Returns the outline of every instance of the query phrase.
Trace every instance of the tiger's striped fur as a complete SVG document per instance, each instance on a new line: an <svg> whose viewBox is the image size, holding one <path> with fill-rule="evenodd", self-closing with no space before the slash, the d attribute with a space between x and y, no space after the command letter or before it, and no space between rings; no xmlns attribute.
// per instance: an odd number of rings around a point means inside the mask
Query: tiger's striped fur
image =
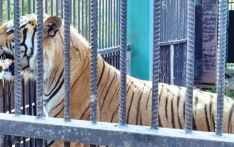
<svg viewBox="0 0 234 147"><path fill-rule="evenodd" d="M44 29L44 66L44 102L47 113L51 117L63 117L64 103L64 80L63 76L64 70L64 41L64 31L62 23L60 19L56 17L51 17L45 16L44 28L51 27L46 23L55 24L59 27L50 29ZM71 65L71 114L73 119L89 119L90 71L90 48L88 43L76 30L71 27ZM118 114L119 104L118 100L119 90L120 72L115 68L105 62L99 54L97 57L98 78L97 93L97 118L99 121L118 122ZM126 109L127 121L129 124L150 125L151 117L151 97L152 87L150 81L143 81L127 75L127 86ZM161 83L159 85L159 123L161 127L178 128L184 128L184 118L185 88ZM216 107L216 94L211 93L198 90L194 90L193 105L193 129L203 131L214 131L215 127ZM24 16L25 21L22 21L21 37L22 65L24 75L26 78L30 74L34 77L35 67L35 55L37 51L36 40L33 36L37 36L36 27L36 15ZM234 134L234 102L230 97L225 97L224 102L224 132ZM7 44L12 44L13 40L12 34L7 33L13 28L9 21L0 26L0 42L1 50L4 50L8 55L12 54L13 48ZM60 142L56 142L53 146L59 146ZM55 31L50 36L51 32L46 31Z"/></svg>

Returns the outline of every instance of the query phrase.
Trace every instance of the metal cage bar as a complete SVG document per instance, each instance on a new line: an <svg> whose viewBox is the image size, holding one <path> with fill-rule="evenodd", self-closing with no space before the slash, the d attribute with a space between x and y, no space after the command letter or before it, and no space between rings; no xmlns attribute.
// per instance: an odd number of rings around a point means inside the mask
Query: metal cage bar
<svg viewBox="0 0 234 147"><path fill-rule="evenodd" d="M27 3L28 9L27 10L28 14L31 13L31 0L28 0Z"/></svg>
<svg viewBox="0 0 234 147"><path fill-rule="evenodd" d="M45 12L47 15L48 11L48 0L45 0Z"/></svg>
<svg viewBox="0 0 234 147"><path fill-rule="evenodd" d="M14 68L15 76L15 80L14 84L15 89L14 93L15 103L15 113L16 115L20 115L21 113L21 106L22 94L21 71L21 67L20 50L20 9L19 0L14 0L14 32L15 40L14 38L15 48L14 56L15 62L14 60L15 64Z"/></svg>
<svg viewBox="0 0 234 147"><path fill-rule="evenodd" d="M160 38L160 9L161 1L159 0L154 0L154 17L153 22L154 20L153 31L153 73L152 94L152 109L151 113L152 117L152 120L151 124L152 128L157 129L158 127L158 107L159 103L158 90L159 77L160 61L160 48L159 44Z"/></svg>
<svg viewBox="0 0 234 147"><path fill-rule="evenodd" d="M120 55L120 71L121 75L120 79L120 83L119 106L119 121L120 125L125 125L126 123L126 62L127 44L127 0L120 0L120 48L121 46Z"/></svg>
<svg viewBox="0 0 234 147"><path fill-rule="evenodd" d="M59 0L56 0L56 16L60 15L59 14Z"/></svg>
<svg viewBox="0 0 234 147"><path fill-rule="evenodd" d="M37 6L37 47L36 70L36 95L37 111L37 115L39 118L43 116L43 3L42 1L38 1Z"/></svg>
<svg viewBox="0 0 234 147"><path fill-rule="evenodd" d="M64 14L63 8L64 10L63 6L64 4L64 0L59 1L62 2L60 4L61 14L61 18L63 18L63 12Z"/></svg>
<svg viewBox="0 0 234 147"><path fill-rule="evenodd" d="M216 135L221 136L223 131L223 107L225 84L225 67L226 59L227 39L227 18L228 8L228 4L226 0L219 0L219 13L218 18L219 16L218 23L218 40L217 57L217 61L216 65L217 71L216 83L217 91L217 111L216 118L215 129Z"/></svg>
<svg viewBox="0 0 234 147"><path fill-rule="evenodd" d="M91 48L90 59L91 61L90 66L91 71L90 72L90 109L90 120L93 122L91 123L96 123L96 111L97 103L96 105L97 89L97 32L98 28L97 27L98 9L98 1L96 0L91 0L90 3L90 20L91 26L90 31L91 37L90 35Z"/></svg>
<svg viewBox="0 0 234 147"><path fill-rule="evenodd" d="M70 121L71 114L70 109L70 34L71 16L71 1L69 0L65 0L64 7L64 67L65 89L65 100L64 105L65 103L64 110L64 118L66 121Z"/></svg>
<svg viewBox="0 0 234 147"><path fill-rule="evenodd" d="M187 133L191 133L192 131L193 113L193 90L194 72L194 44L195 18L195 9L194 0L188 0L187 3L187 48L186 67L186 90L185 99L186 97L185 104L185 129Z"/></svg>
<svg viewBox="0 0 234 147"><path fill-rule="evenodd" d="M24 0L21 0L21 7L22 13L21 11L22 15L26 14L23 12L25 12L24 7Z"/></svg>
<svg viewBox="0 0 234 147"><path fill-rule="evenodd" d="M33 13L37 12L36 11L36 1L35 0L31 1L33 2ZM43 1L44 0L42 0L42 1Z"/></svg>
<svg viewBox="0 0 234 147"><path fill-rule="evenodd" d="M54 0L50 0L50 15L53 16L54 14Z"/></svg>
<svg viewBox="0 0 234 147"><path fill-rule="evenodd" d="M43 1L41 0L39 1L37 1L37 46L36 69L36 97L37 113L37 117L38 117L40 121L41 119L44 115L43 110L43 82L43 76L44 72L43 67ZM41 139L37 139L36 141L36 145L39 146L43 146L43 140ZM34 9L33 11L35 11Z"/></svg>
<svg viewBox="0 0 234 147"><path fill-rule="evenodd" d="M10 0L7 0L7 19L10 20L10 10L11 8L10 4ZM18 5L18 7L19 7L19 6Z"/></svg>
<svg viewBox="0 0 234 147"><path fill-rule="evenodd" d="M14 41L15 45L14 59L15 64L14 68L15 76L14 86L15 88L14 92L15 104L15 116L17 116L21 115L21 111L22 95L22 88L21 71L21 67L20 50L20 0L14 0L14 33L15 37ZM20 147L20 142L21 138L17 136L16 138L15 136L15 145L16 147ZM8 9L8 19L10 19L10 2L9 0L7 1Z"/></svg>
<svg viewBox="0 0 234 147"><path fill-rule="evenodd" d="M3 16L2 18L3 14L3 2L4 1L0 0L0 24L3 20Z"/></svg>
<svg viewBox="0 0 234 147"><path fill-rule="evenodd" d="M120 146L143 147L141 146L154 147L158 147L179 146L190 147L194 146L199 147L208 147L206 146L218 147L222 146L229 147L234 147L234 139L233 134L225 134L221 137L215 135L211 132L205 132L195 131L191 134L187 134L182 130L175 129L161 128L156 131L152 131L148 126L142 126L128 125L128 127L118 127L118 124L114 123L110 123L100 122L94 125L90 121L78 120L73 120L69 122L65 122L64 119L56 118L51 118L47 117L39 121L38 121L37 117L31 116L22 116L18 118L13 115L9 114L8 115L0 113L0 132L6 134L18 135L20 136L38 138L53 140L73 141L77 142L93 144L111 145Z"/></svg>
<svg viewBox="0 0 234 147"><path fill-rule="evenodd" d="M154 131L148 127L128 125L128 127L115 127L119 124L98 122L94 125L91 123L96 122L96 97L94 102L91 94L91 103L95 104L95 106L91 105L91 109L95 110L95 118L91 111L91 122L78 120L66 121L62 119L46 118L38 119L38 117L21 115L21 110L17 110L21 104L16 107L16 115L0 114L0 132L9 135L56 140L71 141L77 141L87 143L122 146L178 146L212 146L216 147L221 146L229 147L234 146L234 138L233 134L224 134L220 137L215 135L212 133L193 131L193 134L187 134L182 130L161 128L156 131ZM89 15L89 9L92 13L87 18L91 17L91 49L93 52L91 56L97 56L97 24L98 6L100 13L105 16L99 19L102 23L99 22L99 31L102 31L99 37L103 35L102 39L105 41L102 47L104 49L99 51L99 53L103 54L108 62L112 64L118 63L119 52L121 49L121 66L122 74L126 76L126 70L124 73L123 61L127 59L124 55L127 49L126 40L126 22L127 0L121 1L121 17L119 18L118 13L114 15L115 12L111 9L115 2L111 2L103 0L97 6L97 0L92 0L89 7L78 2L78 9L83 6L83 10L77 10L77 17L82 17L80 26L82 33L86 34L86 38L88 38L88 34L89 19L87 19L86 14ZM159 13L160 1L155 0L154 7L154 38L154 47L155 51L159 48L159 21L160 17ZM182 43L188 41L188 51L192 51L193 47L193 16L193 8L191 4L192 0L191 0L188 9L188 40L182 39ZM113 47L109 47L113 45L112 34L114 37L112 30L104 30L106 26L109 29L115 28L112 24L108 24L107 21L113 19L113 14L116 19L121 20L121 26L119 27L119 21L116 25L116 30L121 30L121 35L118 35L118 31L116 31L116 35L121 37L120 42ZM37 114L39 117L43 117L42 105L43 107L42 100L43 90L39 90L39 86L37 83L37 99L36 108L38 109ZM69 14L71 9L66 9L70 6L71 1L67 0L64 4L65 8L65 26L69 30L64 32L67 33L70 31L71 17ZM43 12L41 1L38 1L37 9L38 17L38 30L43 30L42 17L42 10ZM120 98L122 107L120 111L120 125L124 125L126 124L124 112L125 108L125 96ZM65 68L69 73L69 51L70 47L66 47L70 42L65 43ZM42 33L38 32L38 47L39 51L38 55L42 55ZM154 51L154 67L158 67L156 60L159 60L159 53ZM155 116L152 116L152 128L158 128L157 120ZM225 52L220 49L224 49L225 44L220 44L219 48L220 56ZM219 27L225 29L225 25L226 19L221 19L218 20L223 20ZM216 134L222 133L222 128L217 125L216 128ZM65 111L70 110L68 101L65 101ZM187 124L186 132L191 132L191 123ZM32 107L28 110L31 115L36 112ZM154 103L158 101L153 95L153 107L158 105ZM16 142L19 147L20 138L16 136ZM41 146L43 142L42 140L37 140L38 146ZM224 31L220 31L220 37L225 37ZM118 0L116 2L116 11L119 12ZM154 115L157 114L157 107L152 110ZM153 77L154 81L156 78L156 84L152 87L157 88L157 77ZM64 90L69 93L69 86L67 85ZM64 35L66 40L69 40L69 34ZM65 116L65 119L70 120L70 114ZM15 30L16 39L20 38ZM220 39L219 43L223 43L224 39L218 38ZM37 57L38 62L42 60L40 56ZM126 83L126 79L123 78L122 83ZM222 10L222 14L225 7L222 4ZM37 76L41 79L37 81L42 81L43 77ZM65 82L68 78L68 75L65 75ZM65 96L65 99L69 100L69 96ZM111 136L116 139L107 139ZM15 24L15 29L17 25L19 30L19 24ZM75 135L70 135L71 130ZM180 38L175 42L181 42ZM117 54L113 58L113 52ZM96 59L92 58L92 59L95 64ZM23 107L23 111L26 113L25 107ZM69 146L69 143L65 143L65 146ZM82 0L82 2L86 2L89 0ZM61 2L61 12L63 7ZM218 99L222 100L222 95ZM20 87L16 86L14 87L17 89ZM31 94L35 92L30 90ZM157 89L155 94L157 98ZM216 120L221 122L222 119ZM119 41L118 37L115 41ZM17 43L15 48L17 51ZM188 57L192 58L192 54ZM218 103L222 105L222 101ZM94 85L95 82L90 82ZM222 62L224 61L220 58L219 58ZM224 73L221 71L220 75ZM219 108L222 112L222 108ZM220 68L221 66L216 65ZM223 78L222 76L219 80Z"/></svg>

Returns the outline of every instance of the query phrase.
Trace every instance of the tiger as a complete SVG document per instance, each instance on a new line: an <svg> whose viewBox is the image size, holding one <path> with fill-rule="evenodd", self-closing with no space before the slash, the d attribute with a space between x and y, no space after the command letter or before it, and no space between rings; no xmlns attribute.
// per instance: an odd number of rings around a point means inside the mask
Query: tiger
<svg viewBox="0 0 234 147"><path fill-rule="evenodd" d="M50 117L55 117L62 118L64 114L64 37L64 27L63 20L57 16L43 15L43 43L44 85L44 95L43 100L46 113ZM90 120L90 46L88 41L71 26L70 31L70 84L71 118L75 119ZM120 71L106 62L99 53L97 56L97 120L107 122L118 122L119 112ZM147 126L151 125L152 91L152 82L143 80L127 75L126 80L126 120L127 124L139 125L143 125ZM185 98L186 88L164 83L158 83L159 109L159 127L182 129L185 127ZM22 73L25 79L29 77L36 78L36 55L38 50L37 45L37 14L29 14L20 17L20 53ZM215 130L216 107L216 94L199 90L200 89L193 89L193 129L201 131L209 131L211 132ZM14 26L13 19L3 23L0 27L0 48L1 56L13 60L14 58ZM230 97L224 96L223 128L224 132L234 134L234 101ZM57 141L49 143L52 146L63 146L62 142ZM73 146L81 146L83 145L74 143Z"/></svg>

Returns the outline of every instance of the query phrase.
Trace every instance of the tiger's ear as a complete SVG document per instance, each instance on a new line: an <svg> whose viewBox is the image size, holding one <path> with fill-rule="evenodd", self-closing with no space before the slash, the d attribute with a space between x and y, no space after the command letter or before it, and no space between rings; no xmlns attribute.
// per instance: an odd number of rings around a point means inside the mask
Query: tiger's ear
<svg viewBox="0 0 234 147"><path fill-rule="evenodd" d="M44 37L53 37L55 36L57 32L60 28L62 24L62 21L59 17L55 16L51 16L49 17L45 20L43 28L44 30Z"/></svg>

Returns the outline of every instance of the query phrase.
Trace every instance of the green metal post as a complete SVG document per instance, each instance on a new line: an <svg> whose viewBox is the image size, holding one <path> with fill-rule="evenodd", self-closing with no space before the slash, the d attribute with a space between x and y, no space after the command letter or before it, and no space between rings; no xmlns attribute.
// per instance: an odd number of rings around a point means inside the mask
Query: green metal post
<svg viewBox="0 0 234 147"><path fill-rule="evenodd" d="M150 47L151 47L150 43L151 33L152 33L150 27L151 27L150 23L152 18L150 18L151 14L150 7L153 7L153 5L150 6L150 1L153 1L151 0L128 0L128 27L127 25L128 31L128 41L131 45L131 75L135 77L147 80L149 80L150 76L150 71L149 73L150 67L150 59L151 61L150 54Z"/></svg>
<svg viewBox="0 0 234 147"><path fill-rule="evenodd" d="M195 0L195 5L200 5L202 0Z"/></svg>

